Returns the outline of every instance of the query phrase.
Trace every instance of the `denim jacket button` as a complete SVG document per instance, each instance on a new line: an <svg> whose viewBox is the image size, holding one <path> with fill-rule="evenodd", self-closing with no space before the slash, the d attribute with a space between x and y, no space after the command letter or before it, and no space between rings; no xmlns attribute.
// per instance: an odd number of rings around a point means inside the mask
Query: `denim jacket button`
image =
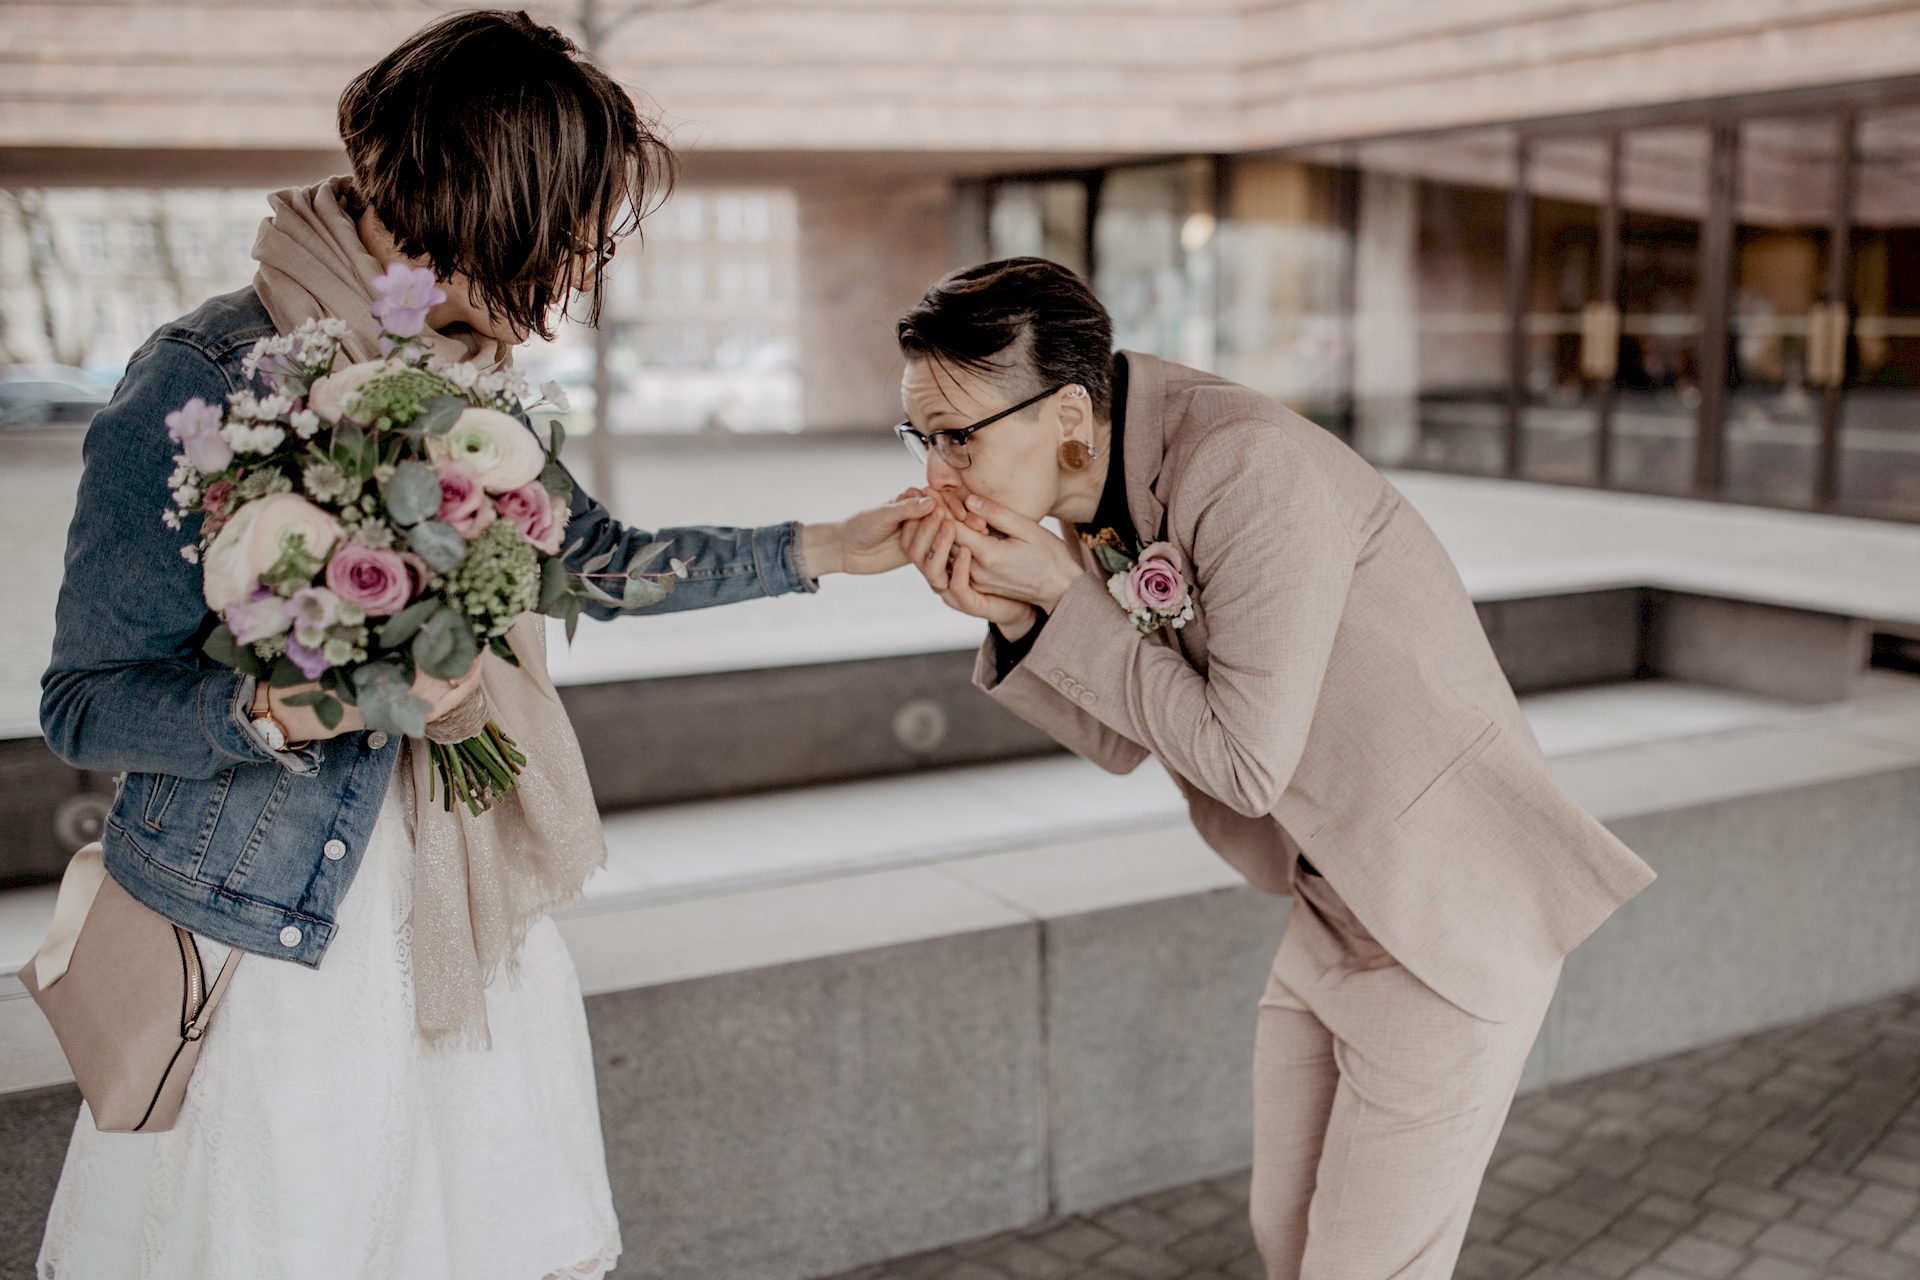
<svg viewBox="0 0 1920 1280"><path fill-rule="evenodd" d="M297 946L303 937L301 931L297 926L287 925L279 933L278 938L282 945L289 948Z"/></svg>
<svg viewBox="0 0 1920 1280"><path fill-rule="evenodd" d="M372 750L381 750L389 740L388 735L382 731L376 730L367 735L366 746Z"/></svg>
<svg viewBox="0 0 1920 1280"><path fill-rule="evenodd" d="M324 843L322 852L327 859L337 861L344 857L346 852L346 845L340 839L331 839Z"/></svg>

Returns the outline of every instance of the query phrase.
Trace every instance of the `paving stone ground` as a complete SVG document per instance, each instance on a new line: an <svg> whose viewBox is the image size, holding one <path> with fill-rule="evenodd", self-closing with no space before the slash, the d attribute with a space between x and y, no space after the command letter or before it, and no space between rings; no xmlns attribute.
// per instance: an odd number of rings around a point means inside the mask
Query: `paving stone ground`
<svg viewBox="0 0 1920 1280"><path fill-rule="evenodd" d="M1455 1277L1465 1280L1920 1280L1920 991L1519 1098L1489 1168ZM1264 1280L1246 1220L1247 1176L1243 1173L1174 1189L1111 1208L845 1273L842 1280Z"/></svg>

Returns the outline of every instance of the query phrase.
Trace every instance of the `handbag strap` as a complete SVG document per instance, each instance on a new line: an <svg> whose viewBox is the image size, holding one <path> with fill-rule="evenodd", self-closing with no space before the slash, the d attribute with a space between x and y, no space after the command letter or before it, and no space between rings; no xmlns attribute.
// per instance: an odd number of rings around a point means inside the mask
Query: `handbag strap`
<svg viewBox="0 0 1920 1280"><path fill-rule="evenodd" d="M183 1038L190 1041L196 1041L202 1037L215 1008L223 996L243 953L238 947L231 949L197 1014L188 1025Z"/></svg>

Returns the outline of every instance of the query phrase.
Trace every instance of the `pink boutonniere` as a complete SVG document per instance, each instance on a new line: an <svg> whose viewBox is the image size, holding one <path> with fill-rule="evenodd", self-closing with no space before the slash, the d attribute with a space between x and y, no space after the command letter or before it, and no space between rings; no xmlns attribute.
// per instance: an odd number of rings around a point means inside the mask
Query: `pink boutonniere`
<svg viewBox="0 0 1920 1280"><path fill-rule="evenodd" d="M1195 617L1191 587L1180 570L1176 550L1167 542L1156 542L1130 554L1114 530L1104 529L1093 535L1082 535L1098 563L1108 574L1108 590L1142 634L1150 634L1164 626L1178 630Z"/></svg>

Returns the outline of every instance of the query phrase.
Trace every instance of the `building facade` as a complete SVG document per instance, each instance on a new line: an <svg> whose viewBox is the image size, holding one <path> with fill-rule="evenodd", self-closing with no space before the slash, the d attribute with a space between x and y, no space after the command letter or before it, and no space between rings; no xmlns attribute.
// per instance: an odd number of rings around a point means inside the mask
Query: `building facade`
<svg viewBox="0 0 1920 1280"><path fill-rule="evenodd" d="M1920 276L1920 5L1859 0L1466 0L1438 7L1395 0L1128 0L1124 3L799 0L575 0L538 11L572 30L660 113L686 158L680 189L618 266L604 334L573 330L532 358L580 389L608 449L628 434L873 429L898 417L891 319L943 270L992 255L1037 252L1087 274L1115 316L1120 344L1215 370L1295 405L1383 464L1920 518ZM260 190L338 169L331 103L348 78L445 5L327 0L273 5L147 0L132 5L10 4L0 8L1 283L9 357L111 367L141 322L98 320L189 292L162 210L187 201L226 228ZM131 284L87 283L87 226L117 219ZM37 233L29 209L72 211Z"/></svg>

